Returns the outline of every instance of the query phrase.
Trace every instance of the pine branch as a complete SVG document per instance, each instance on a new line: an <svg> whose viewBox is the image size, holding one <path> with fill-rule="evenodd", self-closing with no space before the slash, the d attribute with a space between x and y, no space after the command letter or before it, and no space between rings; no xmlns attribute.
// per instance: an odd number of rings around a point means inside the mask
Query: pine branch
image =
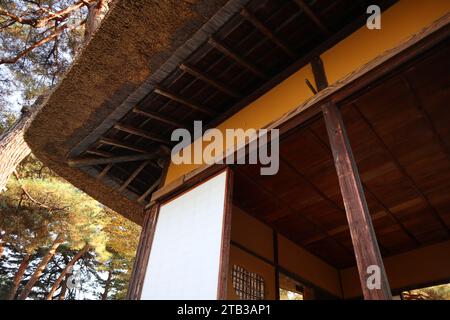
<svg viewBox="0 0 450 320"><path fill-rule="evenodd" d="M3 64L13 64L15 63L23 57L35 49L56 38L65 31L68 30L72 30L84 25L85 21L84 21L77 25L71 25L65 24L62 26L56 29L55 32L48 36L36 42L24 50L18 53L15 57L11 58L6 58L0 59L0 65Z"/></svg>
<svg viewBox="0 0 450 320"><path fill-rule="evenodd" d="M0 9L0 14L9 18L16 23L25 24L23 25L28 25L35 28L39 28L43 27L53 20L62 20L66 19L68 15L72 12L77 10L84 6L86 6L92 3L92 0L88 1L82 0L66 8L56 12L51 13L44 17L38 18L24 18L17 15L4 9ZM38 7L42 10L44 8Z"/></svg>
<svg viewBox="0 0 450 320"><path fill-rule="evenodd" d="M33 198L26 188L26 187L21 184L21 180L17 171L14 171L13 173L19 183L21 189L24 195L32 202L45 209L47 209L51 211L60 211L64 210L68 208L68 206L60 208L52 208L41 202Z"/></svg>

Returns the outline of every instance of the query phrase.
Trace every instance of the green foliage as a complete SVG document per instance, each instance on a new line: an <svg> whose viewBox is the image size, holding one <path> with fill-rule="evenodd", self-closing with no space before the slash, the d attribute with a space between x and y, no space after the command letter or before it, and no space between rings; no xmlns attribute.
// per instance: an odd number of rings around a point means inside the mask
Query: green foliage
<svg viewBox="0 0 450 320"><path fill-rule="evenodd" d="M80 264L84 264L84 273L87 278L96 277L97 281L89 280L90 286L89 290L105 284L104 276L110 269L113 275L109 292L109 298L124 298L126 292L140 232L140 227L99 203L64 180L55 175L51 170L45 167L35 157L29 156L18 168L19 181L15 176L11 178L8 184L8 190L0 196L0 228L3 242L7 244L10 251L16 253L16 259L11 254L8 266L13 266L13 270L17 270L20 260L17 256L22 256L26 252L36 254L35 260L43 255L47 250L55 236L59 234L64 235L65 242L58 250L58 254L47 267L45 272L33 292L33 297L37 299L43 298L51 285L56 279L64 265L64 261L69 261L87 242L92 248L89 254L81 259ZM13 278L10 271L5 277ZM0 271L0 282L2 277ZM9 285L5 283L2 287Z"/></svg>
<svg viewBox="0 0 450 320"><path fill-rule="evenodd" d="M413 290L404 292L403 295L406 300L450 300L450 284L444 284L442 285Z"/></svg>
<svg viewBox="0 0 450 320"><path fill-rule="evenodd" d="M36 48L20 59L16 63L0 65L0 99L5 99L14 95L14 98L9 100L18 104L30 104L34 99L56 83L61 76L70 66L76 52L80 47L83 40L83 32L84 28L81 22L86 18L87 12L86 6L72 12L58 19L49 20L46 24L38 25L16 22L11 18L5 15L0 15L0 59L7 59L16 57L25 49L54 33L59 28L63 27L67 24L81 25L73 30L66 30L53 39ZM76 0L42 0L36 1L14 0L0 0L0 8L19 17L37 21L41 18L70 6L77 2ZM20 93L20 101L18 101L17 93Z"/></svg>
<svg viewBox="0 0 450 320"><path fill-rule="evenodd" d="M140 228L97 202L59 177L31 155L17 167L19 179L11 176L7 192L0 195L0 239L8 252L0 262L0 297L10 290L11 280L16 272L25 253L33 253L33 258L21 283L22 287L30 276L56 236L63 235L65 242L48 265L35 287L30 297L34 299L42 299L69 260L88 242L93 249L77 263L83 272L84 286L83 290L91 293L84 296L90 298L99 294L105 281L104 276L110 269L113 275L109 292L109 298L119 298L124 297L139 236ZM39 24L42 18L69 7L78 2L77 0L42 0L36 1L14 0L0 0L0 94L0 135L13 124L21 106L32 105L35 99L55 84L61 76L70 66L76 53L84 40L84 27L82 23L87 17L87 3L94 3L89 0L69 13ZM64 28L63 32L24 55L20 55L23 50L53 34L60 28ZM80 290L71 289L66 293L67 298L81 298ZM14 57L21 57L15 63L4 62ZM14 15L29 22L16 21ZM72 30L69 25L77 26Z"/></svg>
<svg viewBox="0 0 450 320"><path fill-rule="evenodd" d="M0 104L0 135L13 125L16 120L16 115L5 107L2 107Z"/></svg>

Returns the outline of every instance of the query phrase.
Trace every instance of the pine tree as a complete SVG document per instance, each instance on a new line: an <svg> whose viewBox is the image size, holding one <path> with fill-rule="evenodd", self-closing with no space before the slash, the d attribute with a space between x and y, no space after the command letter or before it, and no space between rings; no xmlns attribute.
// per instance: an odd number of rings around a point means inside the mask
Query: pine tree
<svg viewBox="0 0 450 320"><path fill-rule="evenodd" d="M50 88L55 85L60 77L68 68L72 62L75 55L83 44L87 43L99 26L101 21L105 16L112 0L68 0L54 1L50 0L32 1L15 0L7 1L1 0L0 5L0 40L3 49L0 53L0 75L5 78L0 81L0 96L6 95L12 86L22 91L24 100L26 104L15 123L0 135L0 193L4 190L10 176L21 161L30 154L30 150L23 138L23 134L36 115L40 107L45 100ZM1 101L0 105L4 105L6 101Z"/></svg>

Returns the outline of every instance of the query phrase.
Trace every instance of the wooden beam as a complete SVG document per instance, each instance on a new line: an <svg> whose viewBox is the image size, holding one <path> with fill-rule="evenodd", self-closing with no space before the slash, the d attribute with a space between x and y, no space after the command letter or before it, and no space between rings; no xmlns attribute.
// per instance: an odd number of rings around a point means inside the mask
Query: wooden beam
<svg viewBox="0 0 450 320"><path fill-rule="evenodd" d="M332 101L322 106L323 114L330 142L345 208L359 273L360 281L365 300L391 300L392 297L386 273L369 212L360 178L342 118L338 108ZM374 288L370 289L367 285L368 271L368 266L377 266L379 270L380 289Z"/></svg>
<svg viewBox="0 0 450 320"><path fill-rule="evenodd" d="M305 0L294 0L294 1L300 8L316 25L321 31L324 34L328 36L332 33L312 10L304 1Z"/></svg>
<svg viewBox="0 0 450 320"><path fill-rule="evenodd" d="M314 95L318 93L316 89L309 80L310 79L305 78L305 82L308 87Z"/></svg>
<svg viewBox="0 0 450 320"><path fill-rule="evenodd" d="M118 191L120 192L124 191L127 187L139 174L150 162L151 161L145 161L136 169L134 171L124 183L119 187Z"/></svg>
<svg viewBox="0 0 450 320"><path fill-rule="evenodd" d="M251 72L255 75L262 79L267 80L271 77L268 75L253 64L249 62L240 55L214 38L209 38L208 42L211 46L230 58L243 67Z"/></svg>
<svg viewBox="0 0 450 320"><path fill-rule="evenodd" d="M112 162L111 164L110 162L96 177L97 180L102 180L107 174L113 166Z"/></svg>
<svg viewBox="0 0 450 320"><path fill-rule="evenodd" d="M328 82L326 74L324 67L323 62L320 57L321 56L316 56L311 60L311 64L313 73L318 91L322 91L328 87Z"/></svg>
<svg viewBox="0 0 450 320"><path fill-rule="evenodd" d="M103 157L112 157L113 155L113 154L108 152L96 149L89 149L85 151L87 152L85 153L95 155Z"/></svg>
<svg viewBox="0 0 450 320"><path fill-rule="evenodd" d="M177 128L185 128L186 126L185 124L170 117L167 117L155 112L148 111L144 111L136 107L133 110L134 113L144 116L148 118L154 119L161 122L165 123Z"/></svg>
<svg viewBox="0 0 450 320"><path fill-rule="evenodd" d="M115 129L129 133L152 141L161 143L166 144L170 144L170 141L156 134L151 133L144 130L127 125L119 123L118 123L114 125Z"/></svg>
<svg viewBox="0 0 450 320"><path fill-rule="evenodd" d="M155 93L170 99L186 106L196 111L198 111L207 114L211 116L216 116L218 112L216 112L198 104L186 98L180 96L175 93L169 91L158 87L158 88L153 89Z"/></svg>
<svg viewBox="0 0 450 320"><path fill-rule="evenodd" d="M449 13L424 29L410 37L395 47L387 51L370 61L354 72L349 74L340 80L330 85L327 89L320 92L315 96L301 104L276 120L266 125L266 129L276 128L280 129L280 135L302 124L321 113L321 106L326 102L331 101L344 104L355 100L370 88L383 81L393 71L410 67L415 63L414 58L419 57L423 58L427 51L449 37L450 33L450 15ZM308 61L311 61L311 57L322 53L325 48L329 48L337 43L343 36L347 36L352 32L356 31L355 27L362 27L365 23L365 19L358 19L356 24L348 26L325 42L326 45L322 45L318 48L312 51L313 55L308 57ZM287 74L292 75L292 71Z"/></svg>
<svg viewBox="0 0 450 320"><path fill-rule="evenodd" d="M153 192L157 189L160 184L161 180L161 178L160 178L156 180L137 200L137 202L142 203L145 199L147 197Z"/></svg>
<svg viewBox="0 0 450 320"><path fill-rule="evenodd" d="M200 79L205 82L209 85L226 94L234 98L238 99L242 97L242 95L235 90L205 74L203 72L196 68L190 65L185 64L181 64L180 67L181 70L188 73L197 78Z"/></svg>
<svg viewBox="0 0 450 320"><path fill-rule="evenodd" d="M157 152L141 154L124 156L118 156L107 158L98 158L86 157L71 159L67 162L70 167L74 167L91 166L95 165L108 164L119 163L137 161L155 159L161 156L163 154L159 151L155 151Z"/></svg>
<svg viewBox="0 0 450 320"><path fill-rule="evenodd" d="M105 144L114 146L134 151L141 153L147 153L148 151L141 148L137 147L134 146L118 140L107 138L101 138L99 141L100 144Z"/></svg>
<svg viewBox="0 0 450 320"><path fill-rule="evenodd" d="M298 56L286 45L267 27L252 13L246 9L241 10L241 15L246 19L253 24L255 28L257 28L264 36L268 38L281 49L290 57L292 58L296 58Z"/></svg>

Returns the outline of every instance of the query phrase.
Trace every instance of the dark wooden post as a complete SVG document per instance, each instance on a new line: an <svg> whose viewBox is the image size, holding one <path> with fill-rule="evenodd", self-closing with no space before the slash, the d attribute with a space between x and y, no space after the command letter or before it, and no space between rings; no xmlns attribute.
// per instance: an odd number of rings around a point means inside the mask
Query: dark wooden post
<svg viewBox="0 0 450 320"><path fill-rule="evenodd" d="M159 211L159 204L154 204L149 211L145 212L145 216L142 228L139 242L134 263L131 277L127 294L127 300L139 300L141 293L151 249L154 234Z"/></svg>
<svg viewBox="0 0 450 320"><path fill-rule="evenodd" d="M278 240L278 233L273 228L273 258L275 277L275 300L280 300L280 293L279 276L280 270L279 272L279 267Z"/></svg>
<svg viewBox="0 0 450 320"><path fill-rule="evenodd" d="M222 231L221 251L220 258L220 264L218 286L218 294L217 296L218 300L227 300L228 296L228 291L229 261L230 250L231 240L231 233L233 198L234 176L233 171L229 168L227 168L227 175L225 195L224 212Z"/></svg>
<svg viewBox="0 0 450 320"><path fill-rule="evenodd" d="M392 296L372 223L365 197L364 192L357 168L345 128L342 117L338 108L333 102L329 102L322 107L325 122L330 142L345 208L358 268L360 280L364 297L367 300L391 300ZM368 271L368 266L377 266L379 271L379 278L380 288L369 288L367 284L368 278L373 275L372 271Z"/></svg>

